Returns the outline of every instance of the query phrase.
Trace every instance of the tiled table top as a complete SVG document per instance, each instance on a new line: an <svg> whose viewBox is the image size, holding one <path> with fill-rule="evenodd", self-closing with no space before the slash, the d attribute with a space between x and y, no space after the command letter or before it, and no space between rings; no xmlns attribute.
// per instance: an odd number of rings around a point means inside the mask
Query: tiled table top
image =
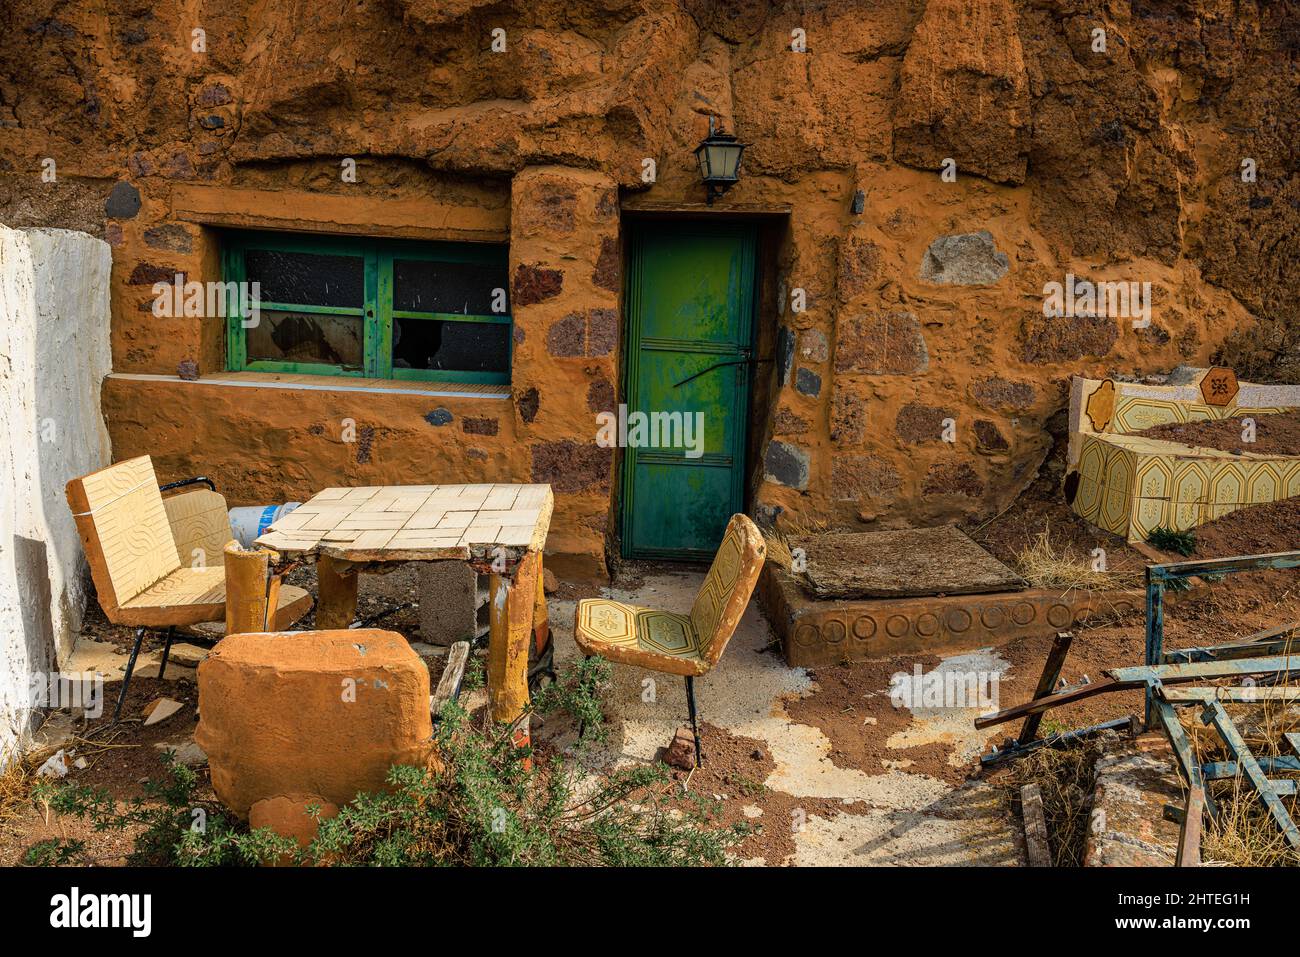
<svg viewBox="0 0 1300 957"><path fill-rule="evenodd" d="M549 485L474 484L327 488L270 526L255 543L288 555L325 554L333 558L354 561L411 561L492 556L501 547L516 556L529 549L540 549L545 541L554 500Z"/></svg>

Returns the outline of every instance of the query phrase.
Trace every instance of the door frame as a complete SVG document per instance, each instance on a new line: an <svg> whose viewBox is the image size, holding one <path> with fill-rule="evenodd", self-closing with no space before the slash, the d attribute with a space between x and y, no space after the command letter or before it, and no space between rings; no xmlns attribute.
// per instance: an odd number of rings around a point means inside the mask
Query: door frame
<svg viewBox="0 0 1300 957"><path fill-rule="evenodd" d="M760 226L755 217L675 216L656 216L627 219L627 264L624 298L623 372L620 391L621 402L632 412L630 399L640 371L639 350L642 313L639 298L643 248L642 239L647 232L715 235L725 230L747 236L742 253L743 269L749 272L749 281L740 288L741 319L746 325L742 348L750 362L739 367L743 372L743 383L736 389L733 413L736 423L732 443L732 513L744 511L749 467L748 456L755 378L755 350L757 345ZM621 499L618 510L619 554L623 560L659 559L688 562L712 560L714 552L692 549L632 548L629 534L635 499L634 494L635 450L624 448L620 450L618 487ZM706 464L710 456L706 452L701 464Z"/></svg>

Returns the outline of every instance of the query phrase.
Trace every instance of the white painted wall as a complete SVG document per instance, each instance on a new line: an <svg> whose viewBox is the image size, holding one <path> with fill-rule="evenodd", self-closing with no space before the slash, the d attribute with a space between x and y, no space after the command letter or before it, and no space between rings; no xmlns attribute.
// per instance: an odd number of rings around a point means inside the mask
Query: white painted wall
<svg viewBox="0 0 1300 957"><path fill-rule="evenodd" d="M11 230L0 225L0 769L6 765L31 729L30 689L33 675L45 675L65 659L79 628L86 598L85 558L63 491L70 478L93 471L110 462L109 440L100 409L100 384L111 368L108 289L111 258L108 244L82 233L49 229Z"/></svg>

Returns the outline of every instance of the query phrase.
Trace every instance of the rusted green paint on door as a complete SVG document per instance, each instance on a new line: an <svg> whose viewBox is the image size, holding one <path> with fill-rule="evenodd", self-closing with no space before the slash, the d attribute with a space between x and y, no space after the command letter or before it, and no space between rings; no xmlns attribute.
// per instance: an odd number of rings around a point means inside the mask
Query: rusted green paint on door
<svg viewBox="0 0 1300 957"><path fill-rule="evenodd" d="M746 435L752 367L755 229L741 224L712 224L694 222L642 224L631 234L626 369L628 444L623 457L622 537L625 558L710 559L720 542L729 516L743 509ZM645 416L643 439L656 445L635 447L637 412Z"/></svg>

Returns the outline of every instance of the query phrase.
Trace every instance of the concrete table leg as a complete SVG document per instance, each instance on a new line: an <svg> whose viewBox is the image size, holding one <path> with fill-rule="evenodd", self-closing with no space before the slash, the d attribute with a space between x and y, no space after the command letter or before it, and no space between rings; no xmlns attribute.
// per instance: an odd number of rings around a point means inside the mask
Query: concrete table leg
<svg viewBox="0 0 1300 957"><path fill-rule="evenodd" d="M513 580L497 573L491 574L489 584L490 608L490 628L488 662L488 686L491 718L500 723L520 722L520 726L514 731L516 744L526 744L529 739L528 721L521 719L529 704L527 677L529 650L529 638L538 597L540 554L530 550L517 566Z"/></svg>
<svg viewBox="0 0 1300 957"><path fill-rule="evenodd" d="M235 541L226 544L224 552L226 586L225 635L261 632L274 628L274 615L268 615L267 577L273 554L264 550L246 551Z"/></svg>
<svg viewBox="0 0 1300 957"><path fill-rule="evenodd" d="M347 629L356 616L358 589L358 575L355 569L340 571L332 558L321 554L317 561L317 568L319 597L316 615L316 628L320 630Z"/></svg>

